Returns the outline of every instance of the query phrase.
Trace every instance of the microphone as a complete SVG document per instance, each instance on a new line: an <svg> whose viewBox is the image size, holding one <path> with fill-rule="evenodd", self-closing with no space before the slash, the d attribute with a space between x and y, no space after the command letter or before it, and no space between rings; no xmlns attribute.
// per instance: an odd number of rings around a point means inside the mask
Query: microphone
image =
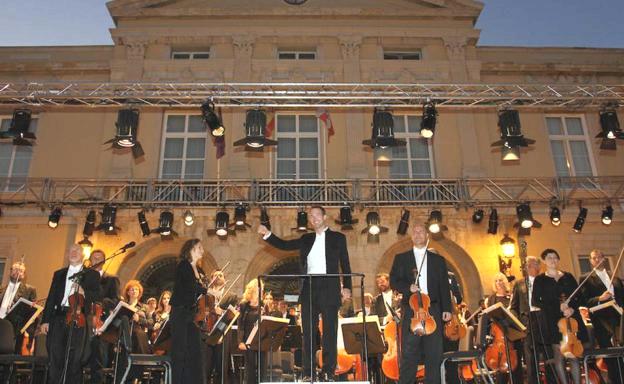
<svg viewBox="0 0 624 384"><path fill-rule="evenodd" d="M130 242L126 244L121 248L120 247L120 251L124 252L130 248L134 247L137 244L133 241Z"/></svg>

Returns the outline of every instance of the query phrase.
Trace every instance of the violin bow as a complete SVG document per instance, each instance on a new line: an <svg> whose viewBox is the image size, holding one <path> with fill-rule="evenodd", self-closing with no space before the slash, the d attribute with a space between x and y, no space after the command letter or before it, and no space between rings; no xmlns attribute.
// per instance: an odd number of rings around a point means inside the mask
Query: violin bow
<svg viewBox="0 0 624 384"><path fill-rule="evenodd" d="M567 306L571 300L575 295L591 276L591 275L595 273L597 269L606 259L607 258L603 258L587 275L574 291L572 292L564 302Z"/></svg>
<svg viewBox="0 0 624 384"><path fill-rule="evenodd" d="M216 280L216 276L207 284L206 288L208 289L209 288L213 285ZM231 261L229 261L220 269L223 273L225 271L230 264ZM215 271L218 270L217 268Z"/></svg>
<svg viewBox="0 0 624 384"><path fill-rule="evenodd" d="M610 281L611 285L613 285L613 282L615 278L621 262L623 254L624 254L624 247L622 247L618 259L614 268L612 272L611 280Z"/></svg>
<svg viewBox="0 0 624 384"><path fill-rule="evenodd" d="M240 278L243 275L239 273L238 275L231 284L224 292L219 301L215 303L215 306L217 306L221 303L220 302L226 295L229 291L236 283Z"/></svg>

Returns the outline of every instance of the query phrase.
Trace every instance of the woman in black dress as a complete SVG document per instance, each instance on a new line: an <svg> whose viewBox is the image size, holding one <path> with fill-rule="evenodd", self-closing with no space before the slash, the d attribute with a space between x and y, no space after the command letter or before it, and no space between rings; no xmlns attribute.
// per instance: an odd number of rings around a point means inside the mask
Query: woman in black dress
<svg viewBox="0 0 624 384"><path fill-rule="evenodd" d="M253 279L246 285L242 300L240 304L240 313L237 324L238 328L238 348L243 351L245 364L245 370L244 374L245 378L244 383L252 384L258 382L257 367L258 356L257 351L250 349L255 347L245 344L261 314L259 310L258 279Z"/></svg>
<svg viewBox="0 0 624 384"><path fill-rule="evenodd" d="M556 372L560 382L567 383L565 364L565 358L570 362L570 371L574 384L580 384L580 365L578 359L563 356L560 350L560 345L562 337L557 325L558 321L563 317L576 319L579 330L576 337L582 342L587 342L587 331L581 318L578 308L583 305L581 295L575 295L566 306L564 302L578 286L576 279L570 273L560 271L558 267L560 258L558 253L553 249L547 249L542 252L541 257L545 262L547 271L535 277L532 295L532 305L541 309L540 326L545 344L552 346Z"/></svg>
<svg viewBox="0 0 624 384"><path fill-rule="evenodd" d="M173 294L170 301L172 307L170 320L172 327L172 345L171 352L173 371L173 383L195 384L204 384L204 369L203 364L204 360L201 353L201 339L200 330L194 322L194 317L196 310L197 297L206 293L206 289L202 284L203 272L197 264L203 256L204 250L199 239L192 239L185 242L181 250L179 263L176 268Z"/></svg>

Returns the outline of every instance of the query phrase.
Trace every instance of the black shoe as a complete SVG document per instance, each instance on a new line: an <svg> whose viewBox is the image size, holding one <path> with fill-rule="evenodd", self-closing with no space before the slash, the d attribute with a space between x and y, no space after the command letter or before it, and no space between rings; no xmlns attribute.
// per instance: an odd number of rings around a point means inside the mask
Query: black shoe
<svg viewBox="0 0 624 384"><path fill-rule="evenodd" d="M310 376L305 376L302 378L302 382L310 382L312 381Z"/></svg>
<svg viewBox="0 0 624 384"><path fill-rule="evenodd" d="M335 382L335 379L334 374L330 373L324 373L323 376L323 382Z"/></svg>

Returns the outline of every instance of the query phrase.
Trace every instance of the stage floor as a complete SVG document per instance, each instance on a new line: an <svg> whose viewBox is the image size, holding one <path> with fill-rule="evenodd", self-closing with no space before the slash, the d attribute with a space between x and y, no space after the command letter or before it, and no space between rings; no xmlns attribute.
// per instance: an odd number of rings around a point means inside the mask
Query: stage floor
<svg viewBox="0 0 624 384"><path fill-rule="evenodd" d="M368 381L336 381L335 384L370 384L370 382ZM262 382L259 384L301 384L300 380L299 382ZM314 383L322 383L322 381L314 381Z"/></svg>

